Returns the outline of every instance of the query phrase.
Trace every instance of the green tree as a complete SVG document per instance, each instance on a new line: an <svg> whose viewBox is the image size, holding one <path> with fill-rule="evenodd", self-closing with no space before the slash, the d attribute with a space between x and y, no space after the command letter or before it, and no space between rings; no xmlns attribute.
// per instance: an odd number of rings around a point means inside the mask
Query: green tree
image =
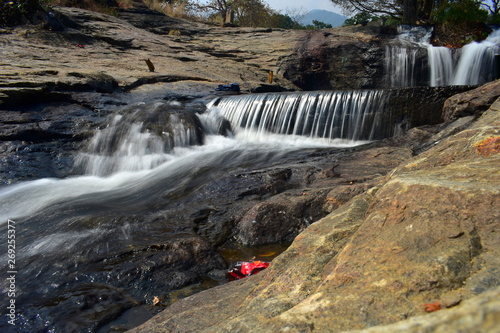
<svg viewBox="0 0 500 333"><path fill-rule="evenodd" d="M278 13L272 13L270 17L269 18L269 27L272 27L286 29L292 29L297 28L297 22L293 20L290 16Z"/></svg>
<svg viewBox="0 0 500 333"><path fill-rule="evenodd" d="M234 3L232 8L235 12L235 19L238 24L242 26L259 26L264 27L268 26L271 21L272 11L263 1L259 0L239 0Z"/></svg>
<svg viewBox="0 0 500 333"><path fill-rule="evenodd" d="M346 26L356 25L361 24L365 24L374 20L378 19L379 17L363 11L357 14L352 17L345 20L343 25Z"/></svg>
<svg viewBox="0 0 500 333"><path fill-rule="evenodd" d="M264 26L268 24L274 12L261 0L212 0L208 1L192 1L194 7L200 11L210 13L219 17L224 24L228 12L231 11L235 14L235 22L244 26Z"/></svg>
<svg viewBox="0 0 500 333"><path fill-rule="evenodd" d="M486 22L488 18L488 14L487 10L481 8L481 3L474 0L441 0L438 7L434 10L433 17L433 21L436 23L451 26L463 26L469 23Z"/></svg>
<svg viewBox="0 0 500 333"><path fill-rule="evenodd" d="M346 13L361 12L366 12L375 15L384 15L399 20L404 24L415 24L420 21L426 21L430 18L435 0L330 0L335 4L343 8Z"/></svg>
<svg viewBox="0 0 500 333"><path fill-rule="evenodd" d="M312 22L314 27L317 29L325 29L332 28L332 25L330 24L325 23L317 20L313 20Z"/></svg>
<svg viewBox="0 0 500 333"><path fill-rule="evenodd" d="M209 0L211 1L201 3L198 1L193 3L194 9L205 12L210 12L215 13L222 19L222 23L224 23L228 12L237 0Z"/></svg>
<svg viewBox="0 0 500 333"><path fill-rule="evenodd" d="M21 24L27 22L32 22L35 17L37 21L40 18L36 18L36 14L43 12L43 7L46 1L40 0L0 0L0 26L12 26Z"/></svg>

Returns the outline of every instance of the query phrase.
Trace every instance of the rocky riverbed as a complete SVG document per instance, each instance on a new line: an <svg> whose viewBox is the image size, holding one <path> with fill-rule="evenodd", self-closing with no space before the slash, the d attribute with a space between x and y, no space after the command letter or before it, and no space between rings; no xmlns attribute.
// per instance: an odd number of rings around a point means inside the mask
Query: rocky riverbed
<svg viewBox="0 0 500 333"><path fill-rule="evenodd" d="M191 331L220 332L233 331L250 332L255 330L268 332L285 331L309 332L316 331L347 331L377 326L364 332L397 332L401 330L419 332L424 327L429 330L443 329L452 331L466 329L482 332L495 332L500 308L497 298L499 280L498 239L500 189L499 178L499 102L497 101L477 120L472 116L460 119L433 135L418 128L409 132L413 144L421 139L428 149L412 158L412 148L387 148L365 150L361 169L366 170L364 162L374 162L386 152L390 160L400 165L386 175L360 186L353 182L332 188L326 199L333 211L301 232L288 249L273 261L269 269L251 278L212 289L178 302L132 332L186 332ZM494 90L498 93L499 84L494 83ZM394 325L378 327L396 322L401 322Z"/></svg>
<svg viewBox="0 0 500 333"><path fill-rule="evenodd" d="M409 91L399 103L408 110L410 123L401 135L355 147L252 151L239 165L240 151L232 148L220 155L202 155L187 167L174 170L174 177L133 182L126 190L117 190L114 197L85 195L67 205L53 204L36 216L22 219L40 224L32 230L25 228L25 241L53 228L62 235L68 235L71 227L100 245L93 249L82 247L72 251L73 242L47 237L30 247L18 282L34 290L18 294L23 328L28 332L45 329L68 330L117 331L133 328L167 306L166 310L132 331L140 332L309 331L341 331L362 329L391 331L446 327L448 331L465 324L486 333L498 325L499 243L498 231L500 198L499 141L500 83L494 82L478 88L465 87L442 91L431 87ZM135 8L119 11L116 17L78 9L56 8L57 16L66 28L62 31L48 31L36 26L24 26L1 31L0 115L1 173L3 186L41 178L75 179L80 171L75 169L75 156L86 149L96 130L109 128L115 112L132 123L139 120L153 133L173 133L169 117L179 118L197 133L197 145L206 139L194 114L202 114L218 83L238 82L246 92L316 89L385 87L382 54L396 33L392 29L353 27L314 32L245 28L222 28L166 17L136 4ZM262 254L261 260L271 259L290 245L264 272L239 282L226 283L226 260ZM184 296L219 284L223 285L178 301ZM52 260L57 264L40 267L35 263ZM156 68L151 72L143 59L150 59ZM267 82L270 69L275 73L273 84Z"/></svg>

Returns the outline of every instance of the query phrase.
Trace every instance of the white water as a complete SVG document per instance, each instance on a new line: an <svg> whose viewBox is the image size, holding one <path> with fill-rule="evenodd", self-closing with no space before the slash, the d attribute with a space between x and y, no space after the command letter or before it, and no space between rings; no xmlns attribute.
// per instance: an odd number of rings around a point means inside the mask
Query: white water
<svg viewBox="0 0 500 333"><path fill-rule="evenodd" d="M454 73L454 64L452 56L452 50L446 47L435 47L429 44L427 44L428 57L429 61L430 86L446 86L451 84Z"/></svg>
<svg viewBox="0 0 500 333"><path fill-rule="evenodd" d="M460 85L472 85L483 84L493 79L494 56L500 53L500 30L495 31L485 40L481 42L472 42L457 50L445 47L436 47L430 44L431 30L421 27L399 27L398 44L386 47L386 60L385 67L391 87L404 87L418 84L415 75L424 65L417 62L416 55L419 48L427 49L427 53L429 77L428 85L433 86Z"/></svg>
<svg viewBox="0 0 500 333"><path fill-rule="evenodd" d="M456 85L479 84L492 79L491 75L493 70L494 56L500 53L500 30L498 30L493 33L485 40L479 43L473 42L463 47L454 75L452 79L452 84Z"/></svg>
<svg viewBox="0 0 500 333"><path fill-rule="evenodd" d="M482 84L492 80L492 74L494 67L494 56L500 52L500 29L490 35L487 39L481 42L473 42L466 45L461 49L456 50L456 60L454 56L454 50L444 47L435 47L427 43L427 47L429 55L429 62L431 75L430 86L455 85L473 85Z"/></svg>
<svg viewBox="0 0 500 333"><path fill-rule="evenodd" d="M243 96L229 97L213 102L209 107L217 108L222 116L230 121L236 133L251 131L256 136L267 136L271 133L285 135L300 136L332 144L336 140L349 141L372 140L378 130L384 131L383 115L386 106L387 92L372 90L364 91L332 91L277 94L259 94Z"/></svg>
<svg viewBox="0 0 500 333"><path fill-rule="evenodd" d="M123 203L134 204L134 200L139 200L142 191L148 191L158 183L167 178L172 178L169 182L172 191L182 187L197 170L204 167L216 168L224 165L237 165L251 159L256 155L277 157L293 150L304 148L331 147L347 147L367 143L363 141L315 139L294 135L285 135L251 130L240 130L233 136L227 137L211 134L207 135L203 145L193 146L186 145L191 140L174 140L178 144L166 149L172 138L166 137L162 138L146 131L142 131L142 123L127 123L122 116L115 116L108 127L98 131L90 143L88 150L78 155L77 162L85 171L83 175L59 179L43 179L25 182L0 188L0 220L3 225L9 219L17 220L32 216L47 208L82 201L98 201L116 197ZM214 108L211 112L200 116L203 125L209 133L214 133L213 127L220 117L218 108ZM41 241L34 247L49 246L47 242ZM186 138L185 131L179 130L180 138ZM73 237L73 232L63 234ZM231 160L225 160L230 154Z"/></svg>
<svg viewBox="0 0 500 333"><path fill-rule="evenodd" d="M398 35L397 39L398 43L395 45L387 45L385 51L385 70L388 75L391 88L409 87L417 85L416 75L417 67L417 52L422 48L421 41L430 39L432 32L432 30L421 27L416 27L398 26Z"/></svg>
<svg viewBox="0 0 500 333"><path fill-rule="evenodd" d="M390 87L411 87L417 85L414 74L415 70L416 58L418 48L386 46L386 60L385 64L386 72L391 74L389 75L390 83Z"/></svg>
<svg viewBox="0 0 500 333"><path fill-rule="evenodd" d="M179 117L174 113L161 118L166 123L158 125L169 129L156 134L144 127L144 123L135 119L142 114L147 113L155 114L160 113L169 105L165 103L154 103L146 109L144 103L140 103L129 110L128 114L124 115L118 114L113 117L111 122L106 128L98 130L92 139L86 151L82 152L76 157L75 166L85 174L100 176L105 176L120 172L131 172L154 168L172 159L175 154L174 149L181 147L188 147L196 144L197 140L196 135L191 128L185 126Z"/></svg>

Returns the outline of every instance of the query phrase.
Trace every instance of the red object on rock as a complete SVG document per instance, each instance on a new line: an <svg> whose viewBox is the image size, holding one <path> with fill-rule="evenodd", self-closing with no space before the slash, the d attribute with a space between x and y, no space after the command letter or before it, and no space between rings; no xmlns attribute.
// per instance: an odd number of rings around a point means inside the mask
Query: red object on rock
<svg viewBox="0 0 500 333"><path fill-rule="evenodd" d="M437 301L433 303L427 303L423 305L426 312L433 312L441 309L441 306L439 302Z"/></svg>
<svg viewBox="0 0 500 333"><path fill-rule="evenodd" d="M257 274L259 272L265 269L269 266L269 262L258 261L248 262L238 261L229 268L228 275L235 279L241 279L251 275Z"/></svg>

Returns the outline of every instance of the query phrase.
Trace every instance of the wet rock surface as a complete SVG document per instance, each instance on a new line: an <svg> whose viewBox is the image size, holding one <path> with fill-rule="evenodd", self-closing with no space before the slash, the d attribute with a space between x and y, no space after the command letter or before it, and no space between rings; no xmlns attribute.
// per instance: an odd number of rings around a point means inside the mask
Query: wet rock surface
<svg viewBox="0 0 500 333"><path fill-rule="evenodd" d="M365 28L358 27L347 29L335 29L331 31L320 31L308 32L297 48L297 57L287 57L281 66L284 77L290 80L296 85L305 90L336 89L383 88L380 84L384 79L384 65L383 61L385 49L382 42L383 38L375 38L381 32L379 28L372 27Z"/></svg>
<svg viewBox="0 0 500 333"><path fill-rule="evenodd" d="M498 230L500 218L497 207L500 202L498 165L499 161L498 147L483 155L483 143L498 137L500 102L497 101L479 120L462 131L441 140L430 149L404 162L369 190L355 197L303 231L286 251L276 258L266 271L240 282L228 284L193 296L175 304L132 332L154 331L165 332L176 326L176 331L203 331L207 332L238 331L344 331L394 323L409 317L425 315L426 304L437 303L441 308L452 307L427 317L420 317L371 331L394 331L405 326L417 331L420 324L432 329L459 325L462 311L473 311L466 316L477 331L488 331L499 322L493 315L499 311L492 288L498 286ZM453 308L463 300L465 305Z"/></svg>
<svg viewBox="0 0 500 333"><path fill-rule="evenodd" d="M5 184L24 180L28 180L46 177L61 177L69 174L73 166L73 158L77 151L85 146L85 140L91 137L97 127L105 122L106 109L101 110L83 103L78 103L70 99L68 102L39 104L28 107L12 109L8 111L1 111L0 133L1 147L0 157L2 161L0 168L1 182Z"/></svg>

